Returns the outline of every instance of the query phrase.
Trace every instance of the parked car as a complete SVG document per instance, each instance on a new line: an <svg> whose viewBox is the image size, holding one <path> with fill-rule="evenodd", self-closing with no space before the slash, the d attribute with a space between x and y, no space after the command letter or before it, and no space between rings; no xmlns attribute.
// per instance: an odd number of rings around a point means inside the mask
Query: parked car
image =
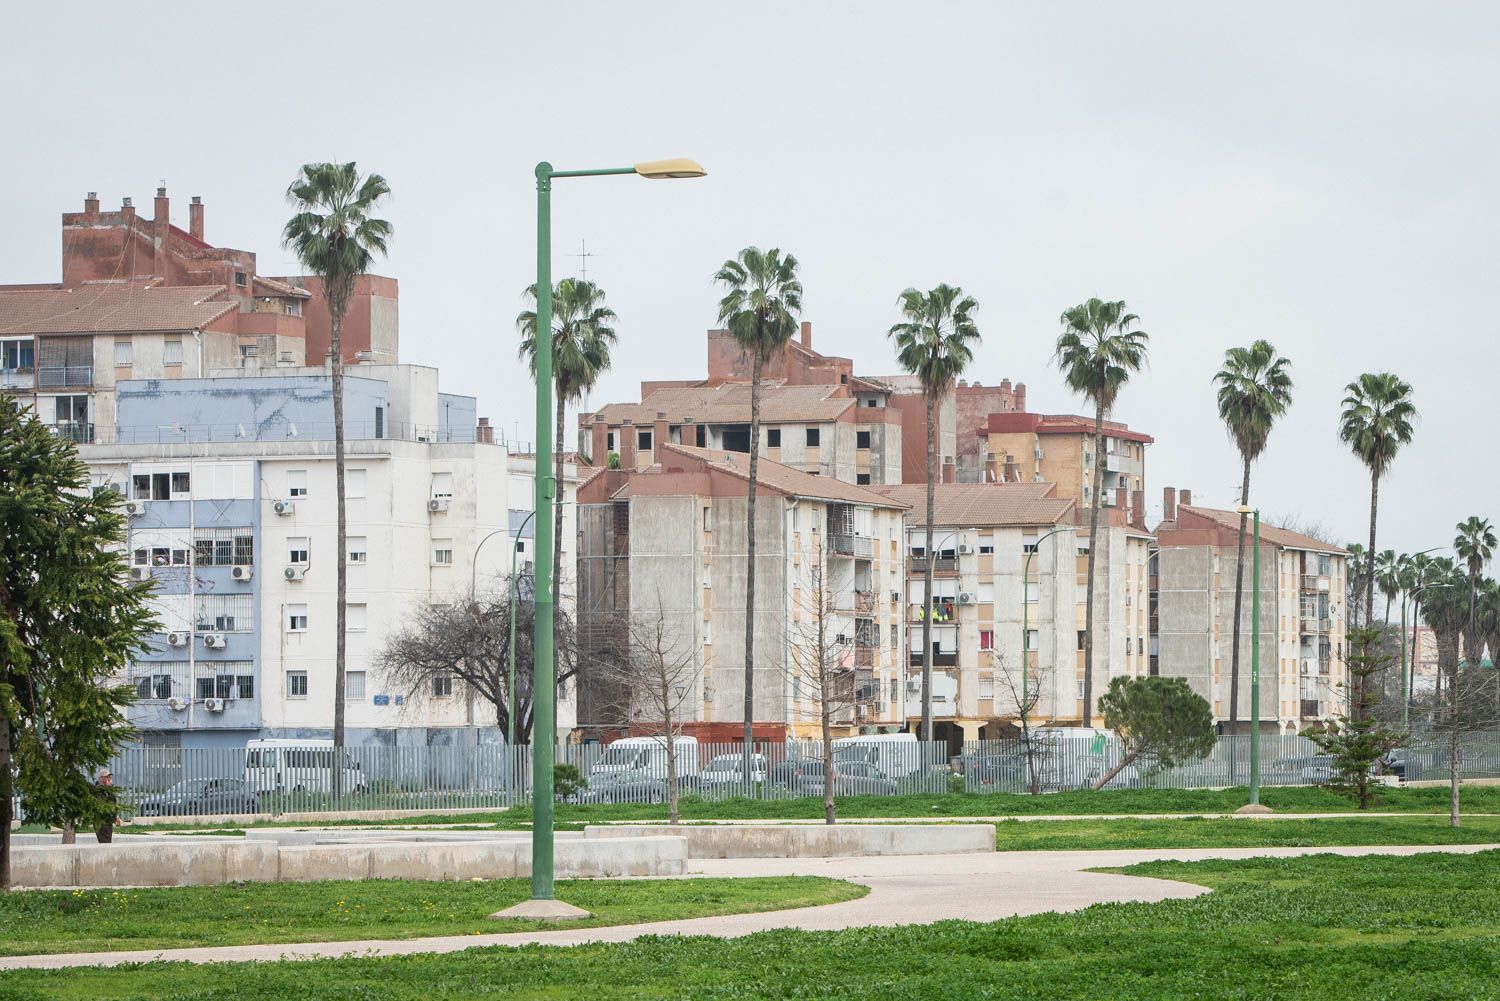
<svg viewBox="0 0 1500 1001"><path fill-rule="evenodd" d="M836 796L871 795L897 795L898 783L883 773L876 765L863 761L835 761L833 765L833 791ZM808 759L803 761L800 776L793 788L795 793L802 796L821 797L824 792L823 762Z"/></svg>
<svg viewBox="0 0 1500 1001"><path fill-rule="evenodd" d="M244 780L236 778L186 779L162 792L145 798L139 803L136 813L140 816L161 816L227 814L251 814L260 812L260 799Z"/></svg>
<svg viewBox="0 0 1500 1001"><path fill-rule="evenodd" d="M1333 759L1331 755L1319 754L1278 759L1268 764L1267 771L1282 782L1288 784L1326 784L1331 780L1333 773Z"/></svg>
<svg viewBox="0 0 1500 1001"><path fill-rule="evenodd" d="M1018 791L1025 788L1027 781L1027 764L1024 752L1016 751L1005 753L966 753L955 761L954 771L964 776L967 791L993 791L997 788Z"/></svg>
<svg viewBox="0 0 1500 1001"><path fill-rule="evenodd" d="M699 777L699 788L706 793L752 792L754 787L766 782L768 769L766 755L757 753L751 755L749 781L747 789L744 754L728 753L713 757Z"/></svg>

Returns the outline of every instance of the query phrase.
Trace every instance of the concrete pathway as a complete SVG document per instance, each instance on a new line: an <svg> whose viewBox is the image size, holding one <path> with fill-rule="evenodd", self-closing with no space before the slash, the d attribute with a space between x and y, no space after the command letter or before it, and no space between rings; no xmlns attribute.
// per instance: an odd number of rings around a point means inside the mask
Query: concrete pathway
<svg viewBox="0 0 1500 1001"><path fill-rule="evenodd" d="M781 928L828 930L862 926L925 924L948 919L983 921L1050 911L1069 911L1104 902L1145 902L1189 898L1208 892L1204 887L1180 882L1082 871L1163 859L1189 861L1213 858L1286 857L1328 853L1342 855L1409 855L1427 852L1470 853L1500 847L1496 845L1316 848L1255 848L1049 852L1033 851L980 854L811 859L690 860L692 876L817 875L845 879L871 887L862 899L811 908L584 929L557 928L505 934L96 953L84 953L0 958L0 969L106 966L162 960L200 963L445 953L481 946L538 944L563 945L625 941L644 935L708 935L730 938Z"/></svg>

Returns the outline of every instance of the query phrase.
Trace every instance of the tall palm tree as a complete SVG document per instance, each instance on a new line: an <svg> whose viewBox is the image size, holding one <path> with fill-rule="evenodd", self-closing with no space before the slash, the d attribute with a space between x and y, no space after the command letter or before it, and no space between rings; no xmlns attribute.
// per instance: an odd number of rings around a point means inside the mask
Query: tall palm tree
<svg viewBox="0 0 1500 1001"><path fill-rule="evenodd" d="M1099 510L1102 502L1105 461L1103 422L1131 375L1146 365L1149 335L1138 329L1139 317L1127 311L1125 302L1092 298L1063 312L1060 319L1063 328L1058 338L1054 357L1069 387L1095 405L1094 449L1095 457L1091 489L1084 648L1084 700L1082 724L1091 727L1093 705L1094 608Z"/></svg>
<svg viewBox="0 0 1500 1001"><path fill-rule="evenodd" d="M941 284L926 293L911 287L902 292L898 301L904 320L892 326L887 334L895 340L898 361L906 371L916 376L924 391L926 414L926 487L924 601L922 623L923 663L923 686L921 732L923 741L932 741L931 680L933 655L931 636L934 547L934 519L936 470L936 406L971 361L980 336L972 315L979 306L974 298L965 294L960 287Z"/></svg>
<svg viewBox="0 0 1500 1001"><path fill-rule="evenodd" d="M1248 507L1252 464L1265 449L1272 426L1290 405L1292 384L1289 359L1278 355L1270 342L1261 338L1248 347L1231 348L1226 352L1224 365L1215 376L1219 414L1242 459L1242 485L1240 505ZM1237 727L1238 713L1240 640L1243 596L1244 556L1247 515L1241 512L1238 532L1233 625L1229 721L1232 727Z"/></svg>
<svg viewBox="0 0 1500 1001"><path fill-rule="evenodd" d="M713 278L727 290L718 308L718 318L752 362L749 474L747 489L747 540L744 675L744 743L745 765L748 774L753 749L754 689L754 651L756 560L756 506L759 450L761 446L760 419L761 376L764 363L779 355L796 332L802 293L796 258L775 248L767 250L752 246L742 249L735 258L725 261Z"/></svg>
<svg viewBox="0 0 1500 1001"><path fill-rule="evenodd" d="M282 231L283 246L293 251L304 268L321 278L331 323L330 358L334 419L336 486L336 640L333 741L336 748L344 746L347 588L347 522L345 488L345 439L343 415L343 356L340 330L350 304L356 279L369 271L377 255L384 255L394 231L391 223L372 214L391 189L380 174L360 175L355 162L337 163L325 162L305 164L286 191L294 212ZM340 767L332 770L334 796L339 794Z"/></svg>
<svg viewBox="0 0 1500 1001"><path fill-rule="evenodd" d="M1491 560L1497 545L1497 538L1489 520L1471 516L1456 526L1456 535L1453 546L1455 553L1467 568L1468 584L1468 619L1464 634L1464 656L1471 669L1479 669L1482 645L1476 617L1480 577L1484 567Z"/></svg>
<svg viewBox="0 0 1500 1001"><path fill-rule="evenodd" d="M553 376L556 400L553 470L556 485L564 482L565 416L567 405L581 400L611 363L611 351L617 340L613 325L618 316L605 303L605 293L594 283L580 279L564 278L553 288ZM528 365L534 379L536 374L537 316L534 308L520 312L516 322L521 338L518 354ZM563 504L554 504L552 599L555 608L561 603ZM534 284L525 291L525 297L535 304L538 289ZM560 624L554 620L554 634Z"/></svg>
<svg viewBox="0 0 1500 1001"><path fill-rule="evenodd" d="M1400 584L1401 562L1404 557L1399 555L1392 549L1386 549L1377 555L1374 567L1376 588L1387 601L1383 620L1389 624L1390 616L1390 606L1401 589Z"/></svg>
<svg viewBox="0 0 1500 1001"><path fill-rule="evenodd" d="M1412 440L1418 413L1411 399L1412 387L1392 373L1365 373L1347 386L1339 426L1339 437L1370 471L1371 485L1369 539L1363 583L1365 587L1365 624L1373 622L1373 612L1379 481L1388 471L1398 451Z"/></svg>

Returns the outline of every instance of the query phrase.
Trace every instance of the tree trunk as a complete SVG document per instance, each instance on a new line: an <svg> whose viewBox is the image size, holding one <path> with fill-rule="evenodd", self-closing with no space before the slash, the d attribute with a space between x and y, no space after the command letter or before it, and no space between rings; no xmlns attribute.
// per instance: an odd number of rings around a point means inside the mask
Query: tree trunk
<svg viewBox="0 0 1500 1001"><path fill-rule="evenodd" d="M663 709L664 727L667 744L666 753L667 775L667 795L669 810L669 825L677 826L680 820L675 734L672 722L671 694L668 676L663 672L660 689Z"/></svg>
<svg viewBox="0 0 1500 1001"><path fill-rule="evenodd" d="M1450 803L1450 826L1456 828L1460 826L1460 752L1456 677L1457 667L1455 662L1454 670L1455 678L1450 679Z"/></svg>
<svg viewBox="0 0 1500 1001"><path fill-rule="evenodd" d="M0 711L0 892L8 892L11 887L11 826L13 822L13 795L11 748L11 735L8 716Z"/></svg>
<svg viewBox="0 0 1500 1001"><path fill-rule="evenodd" d="M756 516L759 439L760 429L760 388L763 360L759 346L753 352L752 370L749 475L747 487L746 600L743 711L743 772L747 789L752 781L754 698L754 642L755 620L756 544ZM761 344L765 333L758 320L757 345Z"/></svg>
<svg viewBox="0 0 1500 1001"><path fill-rule="evenodd" d="M932 700L932 679L933 657L931 625L934 613L933 596L935 495L934 465L936 428L934 419L935 401L932 391L929 387L926 398L926 504L924 553L925 557L922 628L923 655L922 668L921 740L930 743L933 739Z"/></svg>
<svg viewBox="0 0 1500 1001"><path fill-rule="evenodd" d="M341 349L341 328L346 302L330 302L331 334L331 364L335 444L336 492L336 629L333 740L335 750L331 758L331 782L332 798L336 801L342 796L342 752L345 742L346 628L347 598L347 531L343 364Z"/></svg>
<svg viewBox="0 0 1500 1001"><path fill-rule="evenodd" d="M1238 713L1239 673L1244 567L1247 520L1248 515L1242 512L1239 518L1232 635L1231 662L1231 680L1229 706L1230 733L1237 733ZM1248 506L1251 468L1251 459L1244 456L1240 506ZM1259 625L1252 623L1252 631Z"/></svg>
<svg viewBox="0 0 1500 1001"><path fill-rule="evenodd" d="M824 821L826 825L832 825L836 822L831 722L832 681L829 676L826 634L826 620L828 608L826 585L819 589L824 592L819 598L818 639L820 707L824 786L823 793Z"/></svg>
<svg viewBox="0 0 1500 1001"><path fill-rule="evenodd" d="M71 820L64 823L61 830L61 843L65 845L71 845L76 844L76 826Z"/></svg>
<svg viewBox="0 0 1500 1001"><path fill-rule="evenodd" d="M1087 557L1087 572L1084 659L1082 726L1091 728L1093 707L1093 670L1096 558L1098 546L1098 524L1103 491L1104 465L1103 421L1104 409L1102 404L1096 404L1094 444L1095 454L1093 485L1091 493L1089 545Z"/></svg>
<svg viewBox="0 0 1500 1001"><path fill-rule="evenodd" d="M1116 765L1109 769L1096 781L1092 787L1095 791L1103 789L1117 775L1139 757L1140 751L1125 753Z"/></svg>
<svg viewBox="0 0 1500 1001"><path fill-rule="evenodd" d="M1373 623L1374 572L1375 551L1377 531L1378 498L1379 474L1372 471L1369 540L1369 549L1367 555L1365 616L1364 624L1367 628Z"/></svg>
<svg viewBox="0 0 1500 1001"><path fill-rule="evenodd" d="M554 495L556 500L553 506L554 514L552 596L554 610L561 606L563 503L565 496L564 483L563 436L565 432L565 416L566 404L559 385L556 395L556 408L554 447L555 451L554 466ZM552 692L554 729L556 722L560 672L554 671L554 683ZM560 618L554 614L553 625L553 653L562 648L557 640Z"/></svg>

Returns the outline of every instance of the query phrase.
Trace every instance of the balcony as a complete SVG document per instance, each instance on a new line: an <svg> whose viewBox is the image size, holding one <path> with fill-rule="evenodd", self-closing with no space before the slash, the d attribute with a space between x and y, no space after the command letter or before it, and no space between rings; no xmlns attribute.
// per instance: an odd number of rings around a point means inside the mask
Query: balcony
<svg viewBox="0 0 1500 1001"><path fill-rule="evenodd" d="M1321 704L1318 700L1306 699L1300 699L1300 712L1301 718L1308 719L1317 718L1321 716Z"/></svg>
<svg viewBox="0 0 1500 1001"><path fill-rule="evenodd" d="M69 440L77 444L87 444L95 442L95 425L91 423L73 422L64 422L48 426L55 436Z"/></svg>
<svg viewBox="0 0 1500 1001"><path fill-rule="evenodd" d="M836 533L829 533L826 537L826 546L829 553L867 559L873 557L873 540L868 537Z"/></svg>
<svg viewBox="0 0 1500 1001"><path fill-rule="evenodd" d="M1301 587L1303 591L1314 592L1325 591L1329 591L1329 581L1326 576L1310 575L1303 575L1301 578Z"/></svg>
<svg viewBox="0 0 1500 1001"><path fill-rule="evenodd" d="M1311 615L1304 613L1302 617L1301 632L1312 634L1323 634L1330 631L1330 620L1326 618L1319 618L1315 614Z"/></svg>
<svg viewBox="0 0 1500 1001"><path fill-rule="evenodd" d="M933 656L933 666L938 667L950 667L957 666L957 651L950 652L935 652ZM918 667L923 666L923 654L921 650L911 650L910 655L910 665Z"/></svg>
<svg viewBox="0 0 1500 1001"><path fill-rule="evenodd" d="M946 573L950 574L957 573L958 567L956 557L938 557L933 562L933 570L935 574ZM911 556L908 562L908 572L912 574L925 574L927 558L919 556Z"/></svg>
<svg viewBox="0 0 1500 1001"><path fill-rule="evenodd" d="M874 666L876 645L867 643L856 643L854 649L854 663L857 668L869 668Z"/></svg>
<svg viewBox="0 0 1500 1001"><path fill-rule="evenodd" d="M29 389L35 386L35 372L33 368L27 367L25 368L12 368L0 369L0 390L13 389Z"/></svg>
<svg viewBox="0 0 1500 1001"><path fill-rule="evenodd" d="M75 365L71 366L41 366L38 370L37 387L44 388L90 387L93 383L91 365Z"/></svg>
<svg viewBox="0 0 1500 1001"><path fill-rule="evenodd" d="M874 591L862 590L855 590L854 595L853 611L858 615L865 617L873 616L876 604L876 597Z"/></svg>

